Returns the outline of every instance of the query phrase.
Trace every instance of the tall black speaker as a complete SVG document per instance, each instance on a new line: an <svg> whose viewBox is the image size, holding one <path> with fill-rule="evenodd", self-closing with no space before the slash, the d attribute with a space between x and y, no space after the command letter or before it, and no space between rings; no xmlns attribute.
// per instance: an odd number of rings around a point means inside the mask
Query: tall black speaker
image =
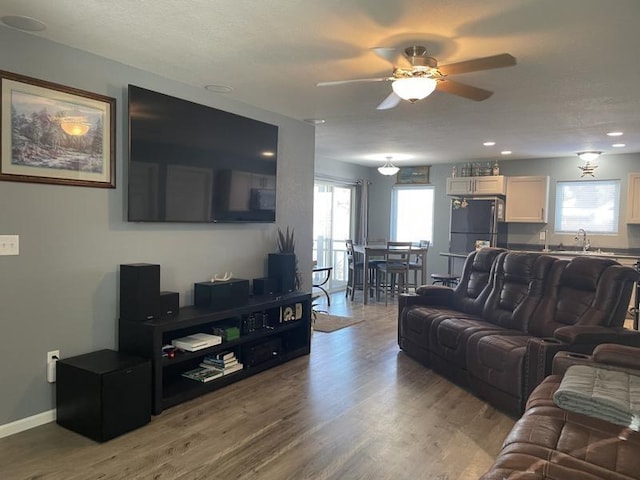
<svg viewBox="0 0 640 480"><path fill-rule="evenodd" d="M141 263L136 264L128 264L120 265L120 318L135 321L145 321L151 319L160 317L160 265Z"/></svg>
<svg viewBox="0 0 640 480"><path fill-rule="evenodd" d="M296 287L296 258L295 254L274 253L268 255L268 277L273 278L277 280L277 289L278 293L289 293L295 291Z"/></svg>

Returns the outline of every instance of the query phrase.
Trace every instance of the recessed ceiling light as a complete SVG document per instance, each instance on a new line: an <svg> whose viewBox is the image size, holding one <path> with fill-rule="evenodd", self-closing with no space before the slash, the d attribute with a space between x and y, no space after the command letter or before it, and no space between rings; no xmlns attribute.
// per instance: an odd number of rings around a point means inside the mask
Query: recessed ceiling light
<svg viewBox="0 0 640 480"><path fill-rule="evenodd" d="M621 148L626 146L626 144L622 143L615 143L617 144L612 144L612 147L617 148Z"/></svg>
<svg viewBox="0 0 640 480"><path fill-rule="evenodd" d="M325 120L323 119L318 119L309 118L302 120L305 122L314 125L320 125L325 123Z"/></svg>
<svg viewBox="0 0 640 480"><path fill-rule="evenodd" d="M233 91L233 88L230 86L219 84L208 84L210 85L205 85L204 88L209 91L216 93L229 93Z"/></svg>
<svg viewBox="0 0 640 480"><path fill-rule="evenodd" d="M18 16L8 15L0 18L0 21L5 25L17 29L28 32L41 31L46 29L46 24L36 19L30 17L22 16Z"/></svg>
<svg viewBox="0 0 640 480"><path fill-rule="evenodd" d="M615 131L611 132L608 132L607 135L613 137L622 136L623 134L623 132L619 131Z"/></svg>
<svg viewBox="0 0 640 480"><path fill-rule="evenodd" d="M512 154L512 151L508 150L506 150L499 152L503 155L508 155Z"/></svg>
<svg viewBox="0 0 640 480"><path fill-rule="evenodd" d="M483 143L484 146L493 146L497 143L493 141L488 141Z"/></svg>

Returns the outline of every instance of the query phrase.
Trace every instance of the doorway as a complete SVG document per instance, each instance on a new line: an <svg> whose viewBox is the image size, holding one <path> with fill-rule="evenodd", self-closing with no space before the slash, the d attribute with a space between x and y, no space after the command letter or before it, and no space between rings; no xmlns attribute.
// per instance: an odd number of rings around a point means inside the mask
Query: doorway
<svg viewBox="0 0 640 480"><path fill-rule="evenodd" d="M352 237L353 228L352 223L355 190L355 186L340 184L328 181L316 180L314 187L313 242L313 259L316 267L333 267L329 281L325 285L330 293L346 289L348 271L345 241Z"/></svg>

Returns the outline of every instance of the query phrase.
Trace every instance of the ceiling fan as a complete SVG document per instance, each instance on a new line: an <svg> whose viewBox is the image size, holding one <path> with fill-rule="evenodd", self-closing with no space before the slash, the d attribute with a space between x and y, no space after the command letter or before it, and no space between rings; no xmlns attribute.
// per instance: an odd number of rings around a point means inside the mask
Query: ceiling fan
<svg viewBox="0 0 640 480"><path fill-rule="evenodd" d="M392 92L377 106L378 110L390 109L398 105L403 99L413 103L428 96L435 90L456 95L476 101L481 101L490 97L494 92L457 82L447 77L453 75L516 65L516 58L507 53L440 66L435 58L428 55L425 46L412 46L405 48L403 55L398 53L395 48L373 48L374 52L394 65L392 75L387 77L369 78L337 81L321 82L316 86L328 86L352 83L367 82L392 81Z"/></svg>

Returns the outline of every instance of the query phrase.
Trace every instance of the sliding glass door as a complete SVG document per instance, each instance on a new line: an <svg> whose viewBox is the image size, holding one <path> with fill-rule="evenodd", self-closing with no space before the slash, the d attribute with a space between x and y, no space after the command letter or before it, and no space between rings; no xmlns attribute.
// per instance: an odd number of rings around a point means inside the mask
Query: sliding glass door
<svg viewBox="0 0 640 480"><path fill-rule="evenodd" d="M318 267L333 267L331 278L325 286L328 291L336 291L346 288L347 276L347 264L345 243L346 239L352 238L352 213L354 201L355 186L343 185L327 181L316 180L314 188L313 259Z"/></svg>

